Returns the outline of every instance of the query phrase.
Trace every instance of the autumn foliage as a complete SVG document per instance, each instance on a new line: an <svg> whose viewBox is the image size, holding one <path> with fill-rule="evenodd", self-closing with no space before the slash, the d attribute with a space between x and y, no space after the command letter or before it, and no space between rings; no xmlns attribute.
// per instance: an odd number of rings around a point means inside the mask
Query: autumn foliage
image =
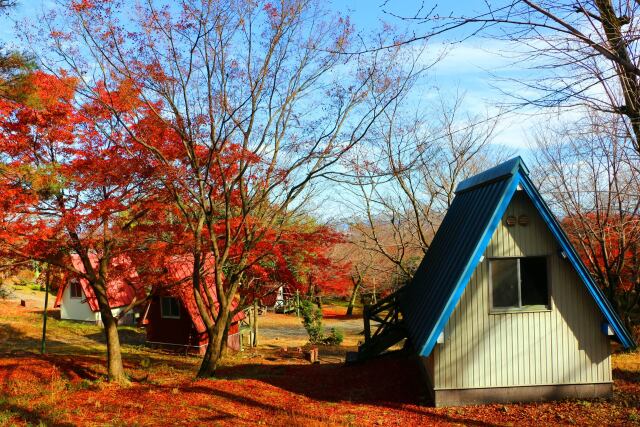
<svg viewBox="0 0 640 427"><path fill-rule="evenodd" d="M606 294L627 325L631 327L634 323L632 317L637 315L640 291L640 218L636 215L621 215L589 212L567 217L563 220L563 226L574 246L594 278Z"/></svg>
<svg viewBox="0 0 640 427"><path fill-rule="evenodd" d="M110 335L108 360L118 364L117 319L111 319L108 301L109 288L120 276L133 288L139 305L160 287L171 285L167 266L175 257L194 260L192 280L196 288L200 281L210 280L218 284L217 292L200 294L206 301L205 307L216 307L220 301L238 311L254 300L282 285L301 290L311 283L334 291L340 289L340 270L326 255L342 236L328 227L278 216L266 218L259 212L277 209L264 201L251 213L242 208L246 203L243 185L229 190L229 180L238 175L243 167L254 171L242 183L260 190L265 184L259 179L268 167L259 156L234 143L228 143L214 153L197 143L191 151L185 151L179 131L155 112L164 104L144 102L140 89L128 78L110 86L101 80L92 89L94 97L82 98L76 91L77 79L36 72L28 78L30 91L24 104L1 99L0 150L2 154L0 240L0 255L17 262L35 260L62 268L69 278L75 276L89 282L98 298L106 333ZM208 217L198 217L199 199L193 197L201 182L201 173L207 174L208 188L207 201L218 213ZM113 366L112 376L122 378L122 367ZM225 286L238 283L232 294L225 295ZM216 313L208 313L210 325L217 322ZM74 256L80 264L71 261Z"/></svg>
<svg viewBox="0 0 640 427"><path fill-rule="evenodd" d="M435 408L429 406L417 360L396 353L355 366L325 360L331 355L322 353L323 363L314 364L280 351L263 348L228 358L219 371L219 378L194 380L192 375L198 360L132 347L127 348L125 366L136 380L128 387L121 387L101 381L105 372L99 357L93 355L59 354L41 357L27 352L1 353L9 348L22 348L38 330L31 320L35 313L26 313L17 304L0 301L0 308L8 320L0 332L0 420L9 425L33 424L93 426L97 424L142 425L214 424L223 425L323 426L492 425L636 425L640 414L640 355L636 353L613 354L614 395L612 399L590 399ZM71 330L68 338L76 342L83 337ZM290 322L300 322L294 316Z"/></svg>
<svg viewBox="0 0 640 427"><path fill-rule="evenodd" d="M330 258L331 247L340 239L339 233L313 222L306 207L313 191L313 183L330 175L342 157L361 141L385 109L406 91L405 82L421 68L402 59L398 48L362 55L342 55L355 39L350 20L332 13L319 1L206 3L157 1L140 3L135 14L128 13L123 3L99 0L68 0L68 8L43 17L47 25L47 36L33 34L78 82L78 109L110 131L114 125L118 141L137 166L146 165L154 171L150 184L153 203L165 204L160 208L154 206L145 212L165 218L136 220L136 240L147 226L152 235L144 241L148 248L164 247L164 252L188 255L193 262L192 283L196 304L207 330L208 346L198 376L213 376L223 352L225 335L233 312L284 284L317 295L323 287L333 293L345 293L347 264ZM215 287L200 286L209 279ZM352 70L346 75L337 72L346 68ZM87 73L87 69L100 69L100 73Z"/></svg>
<svg viewBox="0 0 640 427"><path fill-rule="evenodd" d="M109 305L109 280L122 275L130 276L131 259L144 263L144 258L132 256L132 252L138 250L147 237L136 226L149 213L158 211L158 196L154 186L155 165L131 150L130 143L110 112L99 108L95 102L75 103L77 80L64 74L57 76L38 71L27 78L28 93L23 103L0 99L0 151L2 158L0 181L1 206L0 221L0 256L18 263L33 260L63 268L68 274L87 281L96 295L108 340L108 357L110 376L117 380L124 380L119 351L117 324ZM127 285L135 288L132 294L143 295L145 284L127 277ZM74 255L80 260L76 265L71 261ZM127 264L127 269L117 267Z"/></svg>

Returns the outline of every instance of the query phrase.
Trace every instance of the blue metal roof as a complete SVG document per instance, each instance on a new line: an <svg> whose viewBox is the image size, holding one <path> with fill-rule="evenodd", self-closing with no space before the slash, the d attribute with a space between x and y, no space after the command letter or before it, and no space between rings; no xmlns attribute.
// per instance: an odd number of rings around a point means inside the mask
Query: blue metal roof
<svg viewBox="0 0 640 427"><path fill-rule="evenodd" d="M455 193L459 194L465 191L468 191L482 185L486 185L501 180L506 179L512 176L521 168L528 175L528 170L520 157L516 157L469 178L461 182L457 187Z"/></svg>
<svg viewBox="0 0 640 427"><path fill-rule="evenodd" d="M609 302L596 284L560 226L528 176L528 170L519 156L464 181L457 187L455 197L412 281L407 287L401 302L401 307L410 338L420 355L426 356L430 354L492 237L518 186L525 191L563 250L622 344L626 348L634 347L635 343Z"/></svg>

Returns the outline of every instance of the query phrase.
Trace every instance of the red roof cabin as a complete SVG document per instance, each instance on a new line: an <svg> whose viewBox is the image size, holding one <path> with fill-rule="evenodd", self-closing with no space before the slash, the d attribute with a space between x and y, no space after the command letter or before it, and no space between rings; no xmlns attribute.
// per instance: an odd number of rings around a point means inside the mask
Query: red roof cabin
<svg viewBox="0 0 640 427"><path fill-rule="evenodd" d="M87 280L82 278L72 277L61 285L58 291L54 307L61 309L61 319L89 322L101 324L101 317L96 296ZM133 310L122 316L123 311L136 299L140 300L145 298L144 289L138 287L136 281L137 275L134 269L130 269L130 273L107 281L107 293L113 316L120 317L119 324L135 324L135 316ZM74 254L71 258L74 268L79 271L84 272L84 268L79 256ZM130 262L129 260L119 261L115 260L113 264L117 267L127 266ZM97 257L90 253L91 263L97 266Z"/></svg>
<svg viewBox="0 0 640 427"><path fill-rule="evenodd" d="M296 296L296 289L286 285L282 285L276 288L275 288L260 298L260 302L261 306L271 309L275 312L280 313L287 313L295 310Z"/></svg>
<svg viewBox="0 0 640 427"><path fill-rule="evenodd" d="M146 329L147 344L151 346L201 354L205 352L208 339L204 323L199 313L193 294L193 290L190 279L192 268L191 262L175 262L169 265L169 275L172 282L177 284L157 292L148 305L142 322ZM241 350L240 321L245 318L245 314L241 312L234 316L229 332L227 344L229 348L237 351ZM215 298L216 293L215 286L207 280L207 285Z"/></svg>

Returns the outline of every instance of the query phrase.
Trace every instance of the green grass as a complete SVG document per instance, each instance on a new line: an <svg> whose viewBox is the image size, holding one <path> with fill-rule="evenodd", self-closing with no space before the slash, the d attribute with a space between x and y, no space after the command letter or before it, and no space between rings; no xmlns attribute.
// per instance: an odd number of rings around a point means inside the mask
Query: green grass
<svg viewBox="0 0 640 427"><path fill-rule="evenodd" d="M39 293L44 293L45 291L39 284L33 283L21 283L17 284L16 283L9 285L4 285L8 291L15 291L34 294ZM55 298L57 292L50 291L49 294L50 296Z"/></svg>
<svg viewBox="0 0 640 427"><path fill-rule="evenodd" d="M103 328L93 323L64 320L57 319L59 316L56 310L50 308L47 326L47 351L56 353L103 354L105 349ZM42 313L18 308L18 303L10 303L16 310L8 310L0 315L0 320L4 327L0 329L0 352L20 350L39 352L42 329ZM144 346L144 331L133 326L119 326L122 347L124 352L134 355L142 355L150 350Z"/></svg>
<svg viewBox="0 0 640 427"><path fill-rule="evenodd" d="M55 319L51 324L52 329L58 328L70 331L81 332L98 332L102 331L102 328L94 324L89 322L85 322L66 320L59 320Z"/></svg>

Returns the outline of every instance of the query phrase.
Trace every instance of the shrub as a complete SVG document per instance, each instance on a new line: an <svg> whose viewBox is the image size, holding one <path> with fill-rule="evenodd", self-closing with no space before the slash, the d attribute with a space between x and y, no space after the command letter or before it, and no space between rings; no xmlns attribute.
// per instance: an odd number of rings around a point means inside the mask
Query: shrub
<svg viewBox="0 0 640 427"><path fill-rule="evenodd" d="M343 332L334 328L331 329L328 335L324 335L324 328L322 322L322 312L315 304L308 300L301 301L301 312L303 325L305 328L309 336L309 342L312 344L316 344L337 345L341 344L344 338Z"/></svg>
<svg viewBox="0 0 640 427"><path fill-rule="evenodd" d="M7 285L4 282L0 281L0 299L5 299L9 296L10 292Z"/></svg>
<svg viewBox="0 0 640 427"><path fill-rule="evenodd" d="M308 333L310 343L314 344L322 342L323 335L322 316L321 310L309 300L303 300L300 305L303 325Z"/></svg>
<svg viewBox="0 0 640 427"><path fill-rule="evenodd" d="M344 339L344 335L342 331L335 328L331 328L330 331L329 335L325 336L323 339L323 343L329 345L340 345Z"/></svg>

